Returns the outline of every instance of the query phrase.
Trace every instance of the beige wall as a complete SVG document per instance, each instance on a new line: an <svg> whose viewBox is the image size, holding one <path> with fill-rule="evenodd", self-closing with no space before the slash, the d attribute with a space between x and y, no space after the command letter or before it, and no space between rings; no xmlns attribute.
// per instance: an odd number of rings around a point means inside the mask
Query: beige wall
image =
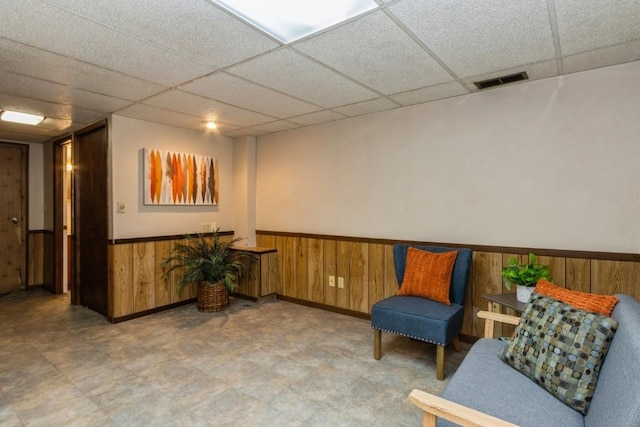
<svg viewBox="0 0 640 427"><path fill-rule="evenodd" d="M111 180L111 203L112 227L111 236L115 239L175 235L203 231L202 223L216 222L218 227L224 231L233 230L233 197L232 192L233 170L233 154L232 139L211 133L194 131L113 115L110 122ZM218 206L147 206L143 204L143 151L144 147L202 155L213 156L218 160L220 181ZM121 200L126 203L126 213L116 213L116 206Z"/></svg>
<svg viewBox="0 0 640 427"><path fill-rule="evenodd" d="M639 253L640 249L640 119L640 62L633 63L503 88L312 127L258 137L256 228L262 230L504 246Z"/></svg>

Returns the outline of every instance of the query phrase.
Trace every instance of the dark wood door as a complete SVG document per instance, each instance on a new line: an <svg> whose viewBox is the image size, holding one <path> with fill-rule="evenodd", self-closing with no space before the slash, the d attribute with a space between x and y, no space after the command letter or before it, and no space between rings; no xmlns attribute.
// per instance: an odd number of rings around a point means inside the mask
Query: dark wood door
<svg viewBox="0 0 640 427"><path fill-rule="evenodd" d="M74 179L74 228L75 232L74 281L72 285L72 302L86 306L106 316L108 315L108 145L106 120L74 133L73 139Z"/></svg>
<svg viewBox="0 0 640 427"><path fill-rule="evenodd" d="M0 143L0 279L0 294L2 294L24 290L27 285L26 239L27 233L27 208L26 203L27 197L26 174L27 166L28 146L19 144L10 144Z"/></svg>

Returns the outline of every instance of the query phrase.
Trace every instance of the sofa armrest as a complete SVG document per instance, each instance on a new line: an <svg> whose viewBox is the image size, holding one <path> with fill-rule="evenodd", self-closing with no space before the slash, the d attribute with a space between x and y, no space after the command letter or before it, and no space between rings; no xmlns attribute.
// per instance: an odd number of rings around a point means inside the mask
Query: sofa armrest
<svg viewBox="0 0 640 427"><path fill-rule="evenodd" d="M520 317L498 313L491 312L487 311L480 311L477 313L477 317L485 319L485 332L484 337L492 339L494 332L494 324L496 321L513 325L518 325L520 321Z"/></svg>
<svg viewBox="0 0 640 427"><path fill-rule="evenodd" d="M484 413L420 390L414 389L409 396L409 400L424 411L423 423L423 427L435 427L437 417L441 417L464 427L517 427L516 425Z"/></svg>

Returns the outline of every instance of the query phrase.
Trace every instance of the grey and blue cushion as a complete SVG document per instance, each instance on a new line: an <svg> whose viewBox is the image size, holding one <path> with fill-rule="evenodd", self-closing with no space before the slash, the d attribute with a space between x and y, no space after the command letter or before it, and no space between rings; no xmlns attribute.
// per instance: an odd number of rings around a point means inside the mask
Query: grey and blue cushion
<svg viewBox="0 0 640 427"><path fill-rule="evenodd" d="M472 253L471 249L400 244L393 247L394 263L399 287L404 277L406 256L409 246L428 251L438 253L453 251L458 252L453 269L450 293L450 306L428 299L414 296L392 296L374 304L371 313L371 325L374 330L396 334L431 343L444 347L457 337L462 327L464 312L464 301L472 260ZM444 362L438 361L439 366Z"/></svg>

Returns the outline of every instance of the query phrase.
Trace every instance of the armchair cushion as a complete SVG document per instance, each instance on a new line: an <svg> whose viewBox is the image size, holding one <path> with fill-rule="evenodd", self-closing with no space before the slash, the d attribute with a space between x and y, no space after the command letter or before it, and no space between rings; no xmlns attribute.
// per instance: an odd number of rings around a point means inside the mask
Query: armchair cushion
<svg viewBox="0 0 640 427"><path fill-rule="evenodd" d="M373 328L440 345L446 345L455 337L462 326L464 311L464 307L457 304L452 304L448 306L426 298L411 296L393 296L378 302L372 307L372 324Z"/></svg>
<svg viewBox="0 0 640 427"><path fill-rule="evenodd" d="M405 269L402 284L397 294L401 296L415 296L427 298L448 305L452 305L449 296L453 269L458 251L453 251L440 253L436 253L418 249L413 247L408 247Z"/></svg>
<svg viewBox="0 0 640 427"><path fill-rule="evenodd" d="M588 411L596 385L601 365L606 355L618 325L616 321L608 317L576 308L563 302L535 293L530 299L522 315L521 321L515 331L514 338L499 356L503 361L535 382L570 407L584 414Z"/></svg>

